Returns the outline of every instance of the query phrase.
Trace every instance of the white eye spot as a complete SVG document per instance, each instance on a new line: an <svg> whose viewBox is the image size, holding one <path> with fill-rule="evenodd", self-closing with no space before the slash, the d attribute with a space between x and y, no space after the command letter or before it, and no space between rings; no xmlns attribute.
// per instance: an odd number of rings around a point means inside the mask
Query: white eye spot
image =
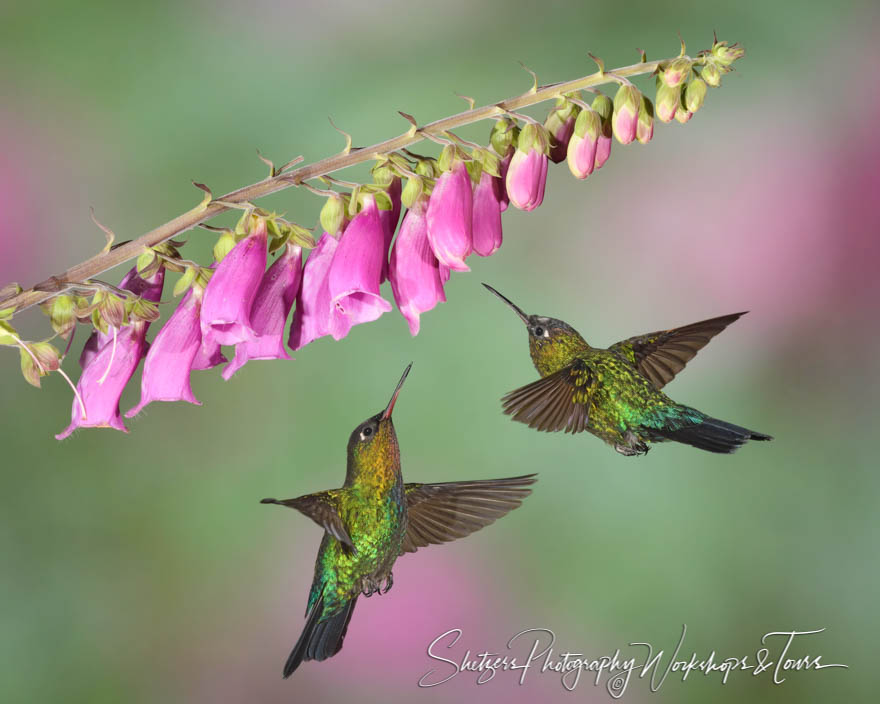
<svg viewBox="0 0 880 704"><path fill-rule="evenodd" d="M361 441L365 441L374 434L374 430L371 426L367 426L361 431L360 436Z"/></svg>

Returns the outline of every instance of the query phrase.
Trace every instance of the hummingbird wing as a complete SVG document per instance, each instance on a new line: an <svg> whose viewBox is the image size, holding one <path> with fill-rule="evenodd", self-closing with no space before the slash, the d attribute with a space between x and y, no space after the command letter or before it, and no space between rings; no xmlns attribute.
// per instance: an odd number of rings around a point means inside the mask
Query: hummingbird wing
<svg viewBox="0 0 880 704"><path fill-rule="evenodd" d="M702 348L716 335L746 313L741 312L702 321L678 328L650 333L630 338L612 345L609 350L616 353L632 364L659 389L671 381Z"/></svg>
<svg viewBox="0 0 880 704"><path fill-rule="evenodd" d="M401 552L415 552L418 548L447 542L464 537L492 523L520 505L522 501L531 491L528 486L534 483L537 475L531 474L510 478L429 484L405 483L408 520L407 529Z"/></svg>
<svg viewBox="0 0 880 704"><path fill-rule="evenodd" d="M353 551L356 551L354 544L337 509L336 497L333 493L324 491L286 500L264 499L260 503L268 503L281 505L294 508L310 518L341 543Z"/></svg>
<svg viewBox="0 0 880 704"><path fill-rule="evenodd" d="M583 360L575 360L571 365L505 395L502 399L504 413L512 416L513 420L524 423L541 431L551 432L564 431L570 433L582 432L588 427L592 375Z"/></svg>

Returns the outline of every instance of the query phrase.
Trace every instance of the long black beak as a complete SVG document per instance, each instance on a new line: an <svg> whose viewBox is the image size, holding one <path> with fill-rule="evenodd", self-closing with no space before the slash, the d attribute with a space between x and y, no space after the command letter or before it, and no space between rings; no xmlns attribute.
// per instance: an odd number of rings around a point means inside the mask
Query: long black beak
<svg viewBox="0 0 880 704"><path fill-rule="evenodd" d="M517 306L511 301L495 289L484 282L483 286L498 297L514 310L523 322L528 326L528 316Z"/></svg>
<svg viewBox="0 0 880 704"><path fill-rule="evenodd" d="M397 400L398 396L412 366L411 362L405 369L387 406L380 418L380 420L386 420L390 418Z"/></svg>

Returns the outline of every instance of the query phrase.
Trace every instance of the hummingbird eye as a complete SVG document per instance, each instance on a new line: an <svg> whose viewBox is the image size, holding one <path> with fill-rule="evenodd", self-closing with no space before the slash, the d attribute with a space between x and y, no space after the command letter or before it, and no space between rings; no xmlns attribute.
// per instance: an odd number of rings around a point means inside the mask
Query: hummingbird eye
<svg viewBox="0 0 880 704"><path fill-rule="evenodd" d="M549 338L549 330L537 324L532 330L533 335L537 337L542 337Z"/></svg>
<svg viewBox="0 0 880 704"><path fill-rule="evenodd" d="M361 440L365 440L374 434L374 429L371 425L367 425L361 430L360 437Z"/></svg>

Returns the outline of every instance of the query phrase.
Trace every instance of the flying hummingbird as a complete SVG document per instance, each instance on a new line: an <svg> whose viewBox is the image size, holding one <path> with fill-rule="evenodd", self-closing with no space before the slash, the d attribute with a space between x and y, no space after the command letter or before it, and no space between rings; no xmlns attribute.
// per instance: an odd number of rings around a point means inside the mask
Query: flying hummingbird
<svg viewBox="0 0 880 704"><path fill-rule="evenodd" d="M284 666L283 677L288 678L304 660L325 660L339 652L358 597L386 593L392 586L392 569L399 555L433 544L448 542L469 535L518 507L531 490L527 487L536 481L535 474L503 479L426 484L403 483L398 442L391 417L398 395L410 369L411 363L404 372L386 408L357 426L348 441L346 478L342 487L286 500L264 499L260 502L294 507L324 528L308 600L306 625Z"/></svg>
<svg viewBox="0 0 880 704"><path fill-rule="evenodd" d="M504 413L541 431L578 433L586 430L610 444L621 454L628 456L648 453L650 442L676 441L715 453L732 453L748 440L772 440L771 436L713 418L698 410L675 402L660 391L712 338L745 313L738 313L711 319L678 328L641 335L617 343L606 349L592 347L568 324L558 319L526 314L498 291L484 283L485 287L512 308L527 327L532 361L542 378L505 395L502 400Z"/></svg>

